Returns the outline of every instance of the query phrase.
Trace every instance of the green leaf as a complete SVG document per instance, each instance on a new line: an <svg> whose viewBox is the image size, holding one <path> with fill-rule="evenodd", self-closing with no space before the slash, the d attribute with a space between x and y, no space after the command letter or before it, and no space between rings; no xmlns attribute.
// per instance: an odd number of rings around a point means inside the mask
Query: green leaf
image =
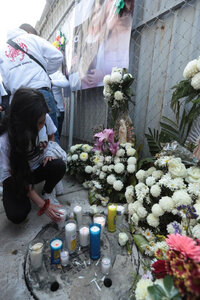
<svg viewBox="0 0 200 300"><path fill-rule="evenodd" d="M166 289L169 294L170 294L171 289L172 291L173 283L173 278L171 276L167 275L168 276L165 276L163 281L165 289Z"/></svg>
<svg viewBox="0 0 200 300"><path fill-rule="evenodd" d="M149 286L147 289L150 295L153 300L160 300L163 298L161 297L165 297L167 296L165 292L162 287L156 284L152 285L154 286Z"/></svg>
<svg viewBox="0 0 200 300"><path fill-rule="evenodd" d="M145 136L147 139L148 144L149 148L151 154L154 155L160 152L162 148L161 147L159 137L159 131L154 129L154 132L152 132L150 128L148 128L149 132L149 134L145 134Z"/></svg>

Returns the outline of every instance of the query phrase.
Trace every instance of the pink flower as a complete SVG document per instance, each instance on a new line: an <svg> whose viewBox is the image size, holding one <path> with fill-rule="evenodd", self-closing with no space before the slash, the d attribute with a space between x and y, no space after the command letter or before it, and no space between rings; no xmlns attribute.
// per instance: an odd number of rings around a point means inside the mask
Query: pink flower
<svg viewBox="0 0 200 300"><path fill-rule="evenodd" d="M114 131L111 129L104 129L104 131L94 134L96 135L93 136L99 138L99 142L101 142L105 140L110 141L108 142L113 142L114 140Z"/></svg>
<svg viewBox="0 0 200 300"><path fill-rule="evenodd" d="M170 248L183 254L186 258L188 257L196 261L200 261L200 246L198 245L197 245L196 241L191 238L186 236L182 236L179 234L170 234L172 235L168 235L168 237L166 240L167 243Z"/></svg>

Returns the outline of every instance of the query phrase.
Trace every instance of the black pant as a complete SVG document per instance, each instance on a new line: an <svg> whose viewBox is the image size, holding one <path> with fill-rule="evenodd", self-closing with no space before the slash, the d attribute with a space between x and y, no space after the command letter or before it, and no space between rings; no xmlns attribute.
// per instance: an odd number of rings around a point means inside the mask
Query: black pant
<svg viewBox="0 0 200 300"><path fill-rule="evenodd" d="M59 138L61 138L62 128L63 123L64 119L64 112L62 111L59 112L58 121L58 130Z"/></svg>
<svg viewBox="0 0 200 300"><path fill-rule="evenodd" d="M25 193L20 199L16 197L17 191L17 187L14 180L12 176L3 181L3 203L6 215L9 220L17 224L25 220L27 216L31 209L31 205L30 200ZM33 173L34 183L36 184L45 180L44 189L45 193L51 193L56 184L62 179L64 175L66 170L66 166L64 162L60 159L56 159L51 161L48 161L45 167L41 166L34 170Z"/></svg>

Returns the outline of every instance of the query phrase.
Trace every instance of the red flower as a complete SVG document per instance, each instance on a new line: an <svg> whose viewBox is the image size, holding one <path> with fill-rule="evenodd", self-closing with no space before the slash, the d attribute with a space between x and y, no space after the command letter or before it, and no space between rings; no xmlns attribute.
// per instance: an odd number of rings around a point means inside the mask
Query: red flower
<svg viewBox="0 0 200 300"><path fill-rule="evenodd" d="M158 260L152 264L153 271L157 279L163 278L168 274L166 266L166 261L164 260Z"/></svg>
<svg viewBox="0 0 200 300"><path fill-rule="evenodd" d="M196 268L189 274L190 275L186 278L188 279L184 281L185 285L186 286L188 291L192 294L199 297L198 299L200 299L200 269Z"/></svg>

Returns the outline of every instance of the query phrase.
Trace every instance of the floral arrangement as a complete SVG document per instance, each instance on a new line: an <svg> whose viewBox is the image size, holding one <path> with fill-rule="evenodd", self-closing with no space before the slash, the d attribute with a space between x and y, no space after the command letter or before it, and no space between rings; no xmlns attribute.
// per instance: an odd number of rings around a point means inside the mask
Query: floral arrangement
<svg viewBox="0 0 200 300"><path fill-rule="evenodd" d="M69 175L78 177L81 181L83 177L85 181L86 180L90 178L88 177L87 176L87 172L85 172L86 165L87 166L92 168L91 165L93 165L93 159L95 155L95 152L91 150L93 147L87 144L77 144L72 146L71 146L70 150L67 155L67 172Z"/></svg>
<svg viewBox="0 0 200 300"><path fill-rule="evenodd" d="M185 225L187 224L189 212L187 214L186 207L191 206L190 216L195 210L199 216L200 214L200 169L198 166L186 167L179 157L171 156L164 156L160 155L154 162L154 166L146 170L141 169L135 174L138 182L135 186L131 185L126 188L125 196L128 204L129 221L140 234L144 235L147 240L150 240L157 235L161 235L174 232L173 228L179 228L184 234L185 230ZM193 220L194 226L196 221Z"/></svg>
<svg viewBox="0 0 200 300"><path fill-rule="evenodd" d="M58 50L63 51L65 50L66 41L66 37L65 34L60 31L59 35L56 37L56 41L53 42L53 46L57 48Z"/></svg>
<svg viewBox="0 0 200 300"><path fill-rule="evenodd" d="M126 187L135 181L135 175L137 160L137 154L131 143L119 144L118 142L114 142L114 132L110 129L106 129L102 132L95 134L96 142L94 147L87 145L75 145L70 148L70 151L67 156L67 163L68 173L72 175L75 174L80 174L85 179L84 186L89 189L89 198L90 204L101 204L106 206L108 202L126 202L125 195L125 191Z"/></svg>
<svg viewBox="0 0 200 300"><path fill-rule="evenodd" d="M192 299L197 300L200 296L200 240L186 236L183 236L177 233L168 235L165 242L166 246L165 250L158 248L155 254L156 260L155 258L151 265L151 273L144 275L137 284L135 292L136 300L149 299L162 299L163 297L166 299Z"/></svg>
<svg viewBox="0 0 200 300"><path fill-rule="evenodd" d="M124 112L128 111L128 104L131 100L131 98L133 95L131 88L131 85L134 79L132 75L128 73L127 69L115 68L113 68L111 74L109 75L105 75L103 80L104 86L103 94L106 102L109 108L110 108L112 120L113 127L115 123L120 112Z"/></svg>
<svg viewBox="0 0 200 300"><path fill-rule="evenodd" d="M197 59L195 59L189 62L186 66L183 72L183 77L188 80L190 80L191 86L196 90L200 90L200 57Z"/></svg>

